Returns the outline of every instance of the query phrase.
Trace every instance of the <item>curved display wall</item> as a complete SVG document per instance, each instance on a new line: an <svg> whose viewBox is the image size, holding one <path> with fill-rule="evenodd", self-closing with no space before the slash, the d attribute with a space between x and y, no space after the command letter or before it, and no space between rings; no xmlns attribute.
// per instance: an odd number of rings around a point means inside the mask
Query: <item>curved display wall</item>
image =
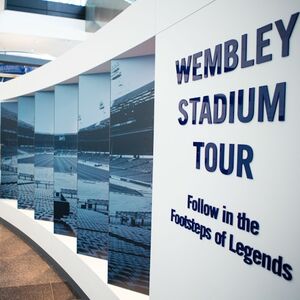
<svg viewBox="0 0 300 300"><path fill-rule="evenodd" d="M300 48L299 1L252 1L245 13L244 4L237 0L217 1L192 0L188 5L179 1L147 1L139 0L85 42L53 61L23 76L0 86L1 110L1 187L0 216L21 230L55 259L82 289L89 299L149 299L157 300L174 299L296 299L300 292L298 273L300 267L298 235L300 226L297 215L300 207L296 198L300 191L297 185L300 144L294 133L298 123L297 113L299 109L297 76Z"/></svg>

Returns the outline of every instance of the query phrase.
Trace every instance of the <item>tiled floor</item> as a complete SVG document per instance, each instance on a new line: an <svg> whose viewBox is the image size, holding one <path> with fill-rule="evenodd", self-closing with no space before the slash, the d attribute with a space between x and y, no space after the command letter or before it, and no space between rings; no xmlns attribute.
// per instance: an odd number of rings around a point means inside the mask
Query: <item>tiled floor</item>
<svg viewBox="0 0 300 300"><path fill-rule="evenodd" d="M28 245L20 238L0 223L0 300L62 300L81 299L70 288L66 282L57 274L49 264L45 261Z"/></svg>

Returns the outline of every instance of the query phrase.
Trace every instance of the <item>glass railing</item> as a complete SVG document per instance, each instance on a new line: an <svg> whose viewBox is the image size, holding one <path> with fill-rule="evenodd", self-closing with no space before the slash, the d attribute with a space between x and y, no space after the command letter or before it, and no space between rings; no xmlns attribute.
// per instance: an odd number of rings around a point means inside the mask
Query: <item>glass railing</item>
<svg viewBox="0 0 300 300"><path fill-rule="evenodd" d="M129 6L136 0L87 0L86 5L86 32L94 32L101 28Z"/></svg>
<svg viewBox="0 0 300 300"><path fill-rule="evenodd" d="M16 65L12 64L4 64L0 63L0 82L5 82L12 79L24 74L25 74L35 69L35 67L33 66Z"/></svg>
<svg viewBox="0 0 300 300"><path fill-rule="evenodd" d="M69 4L81 6L85 6L87 1L88 0L42 0L45 1L52 2L56 2L60 3Z"/></svg>

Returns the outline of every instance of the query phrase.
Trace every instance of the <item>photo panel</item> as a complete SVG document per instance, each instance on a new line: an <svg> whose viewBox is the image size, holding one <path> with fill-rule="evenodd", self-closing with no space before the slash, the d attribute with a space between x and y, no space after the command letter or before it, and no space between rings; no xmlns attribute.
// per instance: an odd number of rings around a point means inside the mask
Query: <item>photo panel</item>
<svg viewBox="0 0 300 300"><path fill-rule="evenodd" d="M154 56L144 56L111 61L111 98L110 127L110 190L109 213L109 245L108 268L108 283L149 295L150 250L151 234L152 177L153 155L153 130L154 108Z"/></svg>
<svg viewBox="0 0 300 300"><path fill-rule="evenodd" d="M40 220L51 221L53 220L54 183L54 173L53 169L54 159L54 92L37 92L35 95L35 157L34 161L35 183L34 198L35 218Z"/></svg>
<svg viewBox="0 0 300 300"><path fill-rule="evenodd" d="M17 136L18 118L18 102L15 100L11 101L3 102L1 104L1 178L0 197L6 199L17 199L18 189L17 183L18 181L17 162L18 140Z"/></svg>
<svg viewBox="0 0 300 300"><path fill-rule="evenodd" d="M54 233L71 236L76 236L76 222L77 198L77 142L78 120L78 85L71 84L69 85L59 85L55 87L55 100L54 137Z"/></svg>
<svg viewBox="0 0 300 300"><path fill-rule="evenodd" d="M27 209L34 209L34 188L35 184L34 177L34 128L35 110L34 97L30 96L26 97L18 97L18 166L18 208Z"/></svg>
<svg viewBox="0 0 300 300"><path fill-rule="evenodd" d="M77 251L78 253L100 258L107 259L108 235L108 209L109 205L108 201L109 191L109 126L110 104L110 73L94 74L80 76L79 81L79 95L78 150L78 163L77 167L78 189L77 226Z"/></svg>

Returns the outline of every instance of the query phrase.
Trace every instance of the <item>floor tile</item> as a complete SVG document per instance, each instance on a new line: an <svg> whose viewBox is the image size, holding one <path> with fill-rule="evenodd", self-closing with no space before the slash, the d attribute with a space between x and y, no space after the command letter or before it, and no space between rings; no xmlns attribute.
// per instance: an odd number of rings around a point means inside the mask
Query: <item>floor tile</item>
<svg viewBox="0 0 300 300"><path fill-rule="evenodd" d="M53 296L52 289L50 284L44 284L42 285L31 285L27 286L15 287L0 288L0 299L3 300L53 300Z"/></svg>
<svg viewBox="0 0 300 300"><path fill-rule="evenodd" d="M63 283L53 283L51 284L53 292L54 300L72 300L79 299L79 296L75 295L71 290L70 288L66 283L62 282Z"/></svg>
<svg viewBox="0 0 300 300"><path fill-rule="evenodd" d="M59 274L57 274L57 272L51 268L47 271L47 274L49 283L55 283L64 282L64 279L61 278Z"/></svg>
<svg viewBox="0 0 300 300"><path fill-rule="evenodd" d="M25 285L33 285L38 284L49 283L47 272L49 271L49 267L39 256L35 255L27 255L25 256L20 256L4 258L0 258L0 287L16 286Z"/></svg>
<svg viewBox="0 0 300 300"><path fill-rule="evenodd" d="M0 223L0 300L70 300L79 299L75 292L73 292L66 282L66 278L59 275L55 270L52 265L47 263L32 247Z"/></svg>
<svg viewBox="0 0 300 300"><path fill-rule="evenodd" d="M6 234L2 235L1 231L0 234L0 258L5 257L3 258L11 257L15 257L21 255L30 255L34 254L34 251L22 240L16 236L14 235L10 235Z"/></svg>

